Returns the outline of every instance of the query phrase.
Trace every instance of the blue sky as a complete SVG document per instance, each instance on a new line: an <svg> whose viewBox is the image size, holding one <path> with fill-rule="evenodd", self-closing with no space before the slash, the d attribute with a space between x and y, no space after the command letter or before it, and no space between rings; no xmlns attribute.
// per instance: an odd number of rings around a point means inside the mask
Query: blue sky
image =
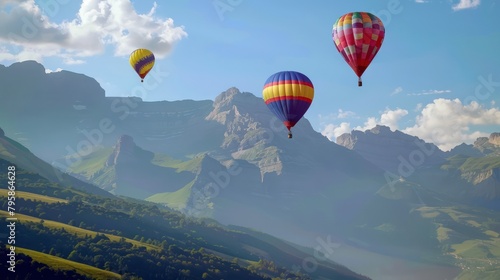
<svg viewBox="0 0 500 280"><path fill-rule="evenodd" d="M196 100L213 99L220 93L233 86L261 97L263 83L272 73L292 69L306 74L315 85L315 98L306 116L314 128L331 139L353 129L367 130L377 124L383 124L437 144L445 151L462 142L472 143L477 137L500 131L500 30L494 23L500 11L494 0L447 0L315 1L275 0L271 1L229 0L138 1L124 0L0 0L0 64L7 65L32 58L42 63L48 71L68 70L94 77L106 91L107 96L141 96L145 101L192 99ZM336 50L331 37L332 26L338 17L353 11L366 11L377 15L385 24L386 36L382 47L363 77L363 87L357 87L357 77ZM142 47L151 49L157 57L155 68L143 84L128 63L128 56L132 50Z"/></svg>

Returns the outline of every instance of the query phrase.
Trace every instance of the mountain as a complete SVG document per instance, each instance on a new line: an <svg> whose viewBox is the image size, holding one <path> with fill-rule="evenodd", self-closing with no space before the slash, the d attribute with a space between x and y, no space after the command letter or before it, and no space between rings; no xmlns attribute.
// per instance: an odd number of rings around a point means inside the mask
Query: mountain
<svg viewBox="0 0 500 280"><path fill-rule="evenodd" d="M500 200L500 185L498 164L500 160L498 143L500 138L499 133L494 133L487 137L478 138L473 145L462 144L447 152L442 152L436 145L424 141L416 137L405 134L399 131L391 131L387 126L378 126L364 132L356 131L337 137L337 143L357 152L366 159L387 171L386 176L389 181L396 182L400 177L414 182L457 202L468 204L485 206L495 209L499 209L498 204Z"/></svg>
<svg viewBox="0 0 500 280"><path fill-rule="evenodd" d="M107 149L103 148L95 152L81 158L79 162L69 169L72 175L88 181L98 185L103 189L117 195L124 195L135 198L144 199L154 194L169 191L175 191L195 178L189 172L179 171L173 168L156 165L153 163L154 153L142 149L136 145L132 137L127 135L122 135L114 147Z"/></svg>
<svg viewBox="0 0 500 280"><path fill-rule="evenodd" d="M409 135L397 130L393 131L387 126L378 125L373 128L364 132L355 130L350 133L345 133L336 138L336 143L357 152L364 158L387 171L405 176L407 174L411 173L413 169L425 166L442 164L445 160L446 154L433 144L425 142L417 137Z"/></svg>
<svg viewBox="0 0 500 280"><path fill-rule="evenodd" d="M459 276L464 279L496 279L500 257L497 248L498 217L496 197L489 194L496 190L497 156L490 140L480 142L486 152L476 159L470 146L455 154L446 153L415 137L383 127L344 136L346 147L332 142L314 130L305 117L293 129L294 137L288 140L286 128L269 112L261 98L231 87L212 100L195 101L191 100L146 102L136 97L123 98L107 97L96 103L61 105L35 117L22 115L22 109L7 115L0 109L0 123L6 134L27 147L37 155L69 173L117 194L146 200L145 205L155 202L159 208L167 207L191 216L215 219L222 224L248 228L278 237L290 242L313 248L313 257L307 261L333 260L375 279L452 279ZM166 220L153 220L154 225L161 226ZM485 182L479 189L473 182ZM299 263L297 268L303 272L304 266ZM23 102L14 104L23 109Z"/></svg>
<svg viewBox="0 0 500 280"><path fill-rule="evenodd" d="M42 65L34 61L27 61L23 62L14 63L8 67L0 66L0 84L2 84L2 92L0 92L0 98L9 102L1 106L2 111L10 113L16 113L18 107L17 104L22 104L24 115L35 116L42 112L52 109L70 108L74 105L92 107L103 101L105 95L104 91L95 79L89 77L84 75L66 71L47 73ZM29 82L25 82L25 78L29 78Z"/></svg>
<svg viewBox="0 0 500 280"><path fill-rule="evenodd" d="M477 139L474 143L473 147L481 152L481 153L486 154L491 154L500 155L500 133L493 133L488 137L481 137Z"/></svg>
<svg viewBox="0 0 500 280"><path fill-rule="evenodd" d="M211 110L213 101L209 100L201 101L186 100L167 102L144 102L140 97L105 97L104 91L94 79L81 74L65 71L46 73L44 66L32 60L12 64L8 67L0 66L0 83L2 87L0 98L6 102L0 102L0 127L15 140L27 147L49 163L57 164L58 168L65 169L77 162L92 150L112 146L121 135L130 135L139 145L149 150L156 150L179 157L197 154L216 147L222 137L221 126L203 120ZM207 139L201 136L208 134L221 135ZM23 82L28 79L29 83Z"/></svg>
<svg viewBox="0 0 500 280"><path fill-rule="evenodd" d="M480 157L488 155L495 155L500 156L500 133L493 133L488 137L481 137L477 138L474 144L470 144L468 145L464 143L454 148L447 153L448 156L452 156L460 154L461 155L466 155L472 157Z"/></svg>
<svg viewBox="0 0 500 280"><path fill-rule="evenodd" d="M332 218L329 213L341 211L334 201L343 201L373 194L385 181L382 171L356 153L333 143L313 129L306 119L300 121L294 129L294 139L288 139L284 128L257 97L250 93L243 93L235 88L230 88L218 96L202 121L212 128L210 131L200 130L200 136L213 143L211 148L191 158L175 158L175 154L163 154L159 148L145 153L149 148L133 146L127 154L128 170L124 163L110 164L109 157L115 159L119 145L115 145L114 153L107 149L97 150L84 157L77 163L69 167L68 171L106 189L114 188L123 195L142 198L149 194L147 200L165 204L184 213L214 218L223 223L240 225L271 233L295 242L304 242L303 237L298 237L289 230L299 225L302 230L328 233L335 227L333 222L311 225L310 215L326 221ZM312 202L318 206L311 210L308 207ZM188 156L193 148L183 152ZM120 166L126 171L118 174ZM189 134L182 136L190 139Z"/></svg>
<svg viewBox="0 0 500 280"><path fill-rule="evenodd" d="M4 132L0 127L0 159L8 161L15 165L16 167L20 167L31 172L39 174L44 178L51 182L60 184L67 187L71 187L75 189L82 190L89 193L96 194L106 197L111 197L112 195L95 186L76 179L62 172L40 159L19 143L5 136Z"/></svg>
<svg viewBox="0 0 500 280"><path fill-rule="evenodd" d="M448 157L451 157L457 155L463 155L471 157L480 157L485 155L477 148L473 145L463 143L453 148L448 152L447 153Z"/></svg>
<svg viewBox="0 0 500 280"><path fill-rule="evenodd" d="M366 280L370 278L352 272L345 267L326 260L317 260L315 270L302 270L303 259L312 258L312 250L291 244L270 236L249 229L225 227L212 220L193 219L179 213L138 200L90 195L52 183L39 175L16 167L16 181L23 184L16 189L15 226L15 243L5 244L6 236L0 240L0 251L3 257L15 252L15 262L3 261L0 266L4 271L4 279L46 278L51 279L206 279L292 279L296 280L323 279ZM4 189L0 194L0 203L7 204L8 193ZM0 159L0 169L5 170L14 163ZM7 185L7 174L0 174L0 184ZM5 218L13 217L6 210L0 210L0 217ZM15 276L9 272L9 268L15 270Z"/></svg>

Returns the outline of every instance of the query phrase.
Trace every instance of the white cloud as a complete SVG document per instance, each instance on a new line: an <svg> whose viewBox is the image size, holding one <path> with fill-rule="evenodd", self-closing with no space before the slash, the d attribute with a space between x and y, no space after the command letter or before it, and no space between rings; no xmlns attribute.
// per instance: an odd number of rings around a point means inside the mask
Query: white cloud
<svg viewBox="0 0 500 280"><path fill-rule="evenodd" d="M363 126L357 126L353 129L356 130L363 131L368 130L376 126L379 122L376 117L370 117L365 121Z"/></svg>
<svg viewBox="0 0 500 280"><path fill-rule="evenodd" d="M86 62L83 60L79 59L75 59L71 57L65 57L63 61L64 61L65 64L72 65L83 64Z"/></svg>
<svg viewBox="0 0 500 280"><path fill-rule="evenodd" d="M408 115L408 111L403 109L398 108L394 110L388 109L381 113L380 117L370 117L361 125L351 128L350 122L343 122L338 125L332 123L324 125L321 133L332 141L344 133L349 133L353 130L364 131L371 129L377 125L382 125L387 126L393 131L398 129L407 134L419 137L425 141L433 143L443 150L447 151L462 143L472 144L479 137L486 137L491 133L488 133L473 129L473 126L479 126L500 125L500 108L495 107L496 101L489 102L490 109L480 105L476 102L472 102L467 105L463 104L459 99L449 99L439 98L424 106L422 103L416 105L415 111L420 111L420 114L416 117L414 125L403 129L399 129L398 122L404 117Z"/></svg>
<svg viewBox="0 0 500 280"><path fill-rule="evenodd" d="M83 63L83 58L103 53L107 45L114 46L114 54L118 56L128 56L135 48L147 48L154 52L157 58L162 58L169 54L173 46L187 35L183 27L176 26L171 18L158 18L155 14L157 5L155 2L148 14L137 14L130 0L83 0L80 8L75 19L58 23L51 22L36 3L32 0L13 1L4 0L0 2L0 43L18 46L18 51L7 55L4 51L0 52L0 60L10 59L23 60L27 58L39 61L44 57L53 56L62 57L67 64Z"/></svg>
<svg viewBox="0 0 500 280"><path fill-rule="evenodd" d="M452 9L455 11L472 8L474 8L480 5L480 0L460 0L459 3L456 4L452 6Z"/></svg>
<svg viewBox="0 0 500 280"><path fill-rule="evenodd" d="M395 89L394 90L391 94L391 95L395 95L401 93L403 90L404 89L400 86Z"/></svg>
<svg viewBox="0 0 500 280"><path fill-rule="evenodd" d="M444 94L451 93L451 90L422 90L421 92L417 93L408 93L408 96L414 96L431 95Z"/></svg>
<svg viewBox="0 0 500 280"><path fill-rule="evenodd" d="M500 108L492 108L488 109L481 106L476 102L472 102L468 105L464 105L459 99L435 99L432 103L426 105L419 116L417 116L415 126L404 129L403 132L416 136L428 142L434 143L441 149L446 151L462 143L473 143L478 137L487 136L489 134L478 131L470 131L470 125L491 125L500 124Z"/></svg>
<svg viewBox="0 0 500 280"><path fill-rule="evenodd" d="M382 125L387 126L394 130L398 129L398 122L400 119L408 114L408 111L403 109L398 108L395 110L386 109L381 115L380 118L370 117L364 122L363 126L358 126L353 129L363 131L371 129L377 125ZM325 125L321 133L325 136L332 141L335 141L337 137L345 133L349 133L353 130L348 122L343 122L339 125L333 124L332 123Z"/></svg>
<svg viewBox="0 0 500 280"><path fill-rule="evenodd" d="M365 122L363 126L358 126L353 129L363 131L371 129L377 125L382 125L387 126L393 130L398 130L398 122L400 119L408 114L408 111L403 109L398 108L395 110L386 109L381 115L379 119L373 117L369 117Z"/></svg>
<svg viewBox="0 0 500 280"><path fill-rule="evenodd" d="M45 72L45 73L49 74L47 73L59 72L63 70L62 68L58 68L55 70L47 69L46 67Z"/></svg>
<svg viewBox="0 0 500 280"><path fill-rule="evenodd" d="M416 3L426 3L429 1L423 0L415 0Z"/></svg>
<svg viewBox="0 0 500 280"><path fill-rule="evenodd" d="M395 110L389 110L387 109L381 116L380 120L380 124L383 125L387 126L394 130L398 129L398 124L397 124L400 119L408 114L408 110L400 109L399 108Z"/></svg>
<svg viewBox="0 0 500 280"><path fill-rule="evenodd" d="M338 119L342 119L352 117L356 116L355 115L355 113L351 111L344 111L341 109L339 109L338 112L337 117Z"/></svg>
<svg viewBox="0 0 500 280"><path fill-rule="evenodd" d="M351 132L350 123L344 122L343 121L340 125L330 124L326 125L324 129L322 130L321 134L327 137L330 141L334 141L335 142L337 137L345 133L349 133Z"/></svg>

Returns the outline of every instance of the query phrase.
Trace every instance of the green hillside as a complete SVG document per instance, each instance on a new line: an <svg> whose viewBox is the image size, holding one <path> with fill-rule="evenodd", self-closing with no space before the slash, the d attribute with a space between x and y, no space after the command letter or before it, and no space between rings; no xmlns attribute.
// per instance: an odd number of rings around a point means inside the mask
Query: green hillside
<svg viewBox="0 0 500 280"><path fill-rule="evenodd" d="M276 239L261 238L236 230L227 228L207 220L192 219L178 213L145 202L137 203L130 199L112 198L105 198L63 188L36 175L19 169L18 182L18 190L16 198L16 244L20 247L18 252L30 256L30 267L46 266L53 274L72 274L84 275L93 279L113 279L121 275L129 279L294 279L309 279L309 276L292 272L292 268L300 263L308 255ZM339 279L367 279L341 267L326 263L320 270L313 272L310 276L333 275ZM0 194L0 205L5 205L7 201L4 190ZM0 211L0 217L9 217L7 211ZM0 183L5 183L6 177L0 174ZM7 166L1 166L10 163L0 162L0 169ZM6 269L4 262L1 269ZM262 259L263 255L271 257Z"/></svg>
<svg viewBox="0 0 500 280"><path fill-rule="evenodd" d="M72 172L80 174L87 178L94 176L105 164L107 160L113 151L113 148L103 148L86 156L80 157L81 161L76 165L72 168Z"/></svg>
<svg viewBox="0 0 500 280"><path fill-rule="evenodd" d="M120 274L96 268L95 267L68 260L63 258L58 257L23 248L18 248L16 252L30 256L33 260L46 265L54 269L59 270L72 270L76 271L79 275L85 275L93 279L122 279Z"/></svg>
<svg viewBox="0 0 500 280"><path fill-rule="evenodd" d="M178 210L179 209L183 209L186 205L189 198L191 194L191 188L195 182L194 180L177 191L173 192L169 192L156 194L145 199L147 201L164 204L169 206L170 208Z"/></svg>
<svg viewBox="0 0 500 280"><path fill-rule="evenodd" d="M460 170L464 172L479 171L484 171L496 168L500 168L500 156L486 156L488 157L474 158L469 158L460 166Z"/></svg>
<svg viewBox="0 0 500 280"><path fill-rule="evenodd" d="M421 207L418 210L424 218L432 221L436 226L436 236L444 253L452 257L456 265L462 268L463 271L457 279L497 279L500 274L500 221L498 212L488 210L463 206L454 206L452 207Z"/></svg>

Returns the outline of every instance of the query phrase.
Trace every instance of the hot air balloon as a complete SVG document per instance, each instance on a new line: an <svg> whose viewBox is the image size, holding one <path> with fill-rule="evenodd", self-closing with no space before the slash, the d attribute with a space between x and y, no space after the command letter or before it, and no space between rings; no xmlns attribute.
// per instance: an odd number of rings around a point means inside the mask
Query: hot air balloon
<svg viewBox="0 0 500 280"><path fill-rule="evenodd" d="M312 83L308 77L301 73L292 71L283 71L274 74L268 78L264 85L263 94L263 99L270 110L275 114L277 118L281 120L289 131L288 138L292 138L291 128L301 119L308 109L312 102L314 95L314 88Z"/></svg>
<svg viewBox="0 0 500 280"><path fill-rule="evenodd" d="M137 49L131 53L129 60L130 64L141 78L141 82L143 82L143 80L149 72L153 67L155 62L155 57L153 53L149 50L145 49Z"/></svg>
<svg viewBox="0 0 500 280"><path fill-rule="evenodd" d="M352 12L342 16L337 20L333 26L332 34L333 40L337 49L359 78L358 82L358 86L362 86L361 76L367 68L379 50L385 37L385 29L381 20L373 14L365 12Z"/></svg>

